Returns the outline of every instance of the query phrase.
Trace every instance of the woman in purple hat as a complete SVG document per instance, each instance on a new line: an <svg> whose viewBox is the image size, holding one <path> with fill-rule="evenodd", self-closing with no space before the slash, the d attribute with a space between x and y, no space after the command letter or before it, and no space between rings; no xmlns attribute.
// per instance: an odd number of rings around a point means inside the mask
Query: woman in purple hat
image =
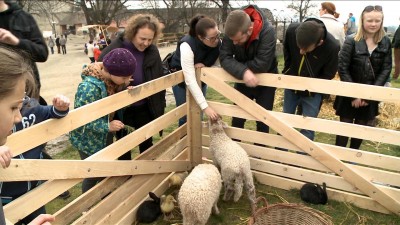
<svg viewBox="0 0 400 225"><path fill-rule="evenodd" d="M78 108L111 95L128 86L132 75L136 68L137 61L130 51L122 48L116 48L105 55L102 62L93 63L85 67L81 75L83 81L79 84L75 99L74 108ZM70 132L70 140L72 145L78 149L81 159L83 160L106 147L107 136L109 132L115 132L124 128L124 123L117 119L114 119L114 113L104 116L94 121L76 129ZM96 184L102 178L89 178L83 180L82 189L82 193L84 193Z"/></svg>
<svg viewBox="0 0 400 225"><path fill-rule="evenodd" d="M157 18L150 14L138 14L131 17L128 21L124 33L112 41L112 43L103 50L98 60L103 61L106 54L113 49L118 48L124 48L130 51L135 57L137 61L137 68L132 75L133 81L129 84L132 86L140 85L163 76L162 62L160 56L156 43L161 32L160 24ZM132 104L124 109L122 116L123 123L137 129L147 124L153 120L163 115L166 104L165 94L165 90L164 90ZM152 136L139 145L140 154L153 145L152 142ZM131 153L129 151L118 159L131 160ZM117 138L121 138L127 134L124 129L117 133Z"/></svg>

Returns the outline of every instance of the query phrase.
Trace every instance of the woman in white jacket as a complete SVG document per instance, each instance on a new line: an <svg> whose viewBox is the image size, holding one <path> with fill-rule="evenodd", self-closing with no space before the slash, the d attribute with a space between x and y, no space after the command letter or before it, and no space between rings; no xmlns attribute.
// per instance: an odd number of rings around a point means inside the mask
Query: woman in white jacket
<svg viewBox="0 0 400 225"><path fill-rule="evenodd" d="M321 3L321 8L319 11L320 16L320 20L324 22L326 28L327 28L328 32L332 34L335 38L335 39L339 41L340 46L341 48L343 44L345 39L344 26L345 25L338 20L340 14L336 12L336 8L334 4L330 2L325 2Z"/></svg>
<svg viewBox="0 0 400 225"><path fill-rule="evenodd" d="M212 120L218 119L218 115L207 103L205 97L207 87L203 82L200 88L196 81L195 68L210 67L218 63L219 49L221 45L220 34L216 22L212 19L204 15L198 15L191 19L189 34L184 36L178 43L177 48L171 60L170 65L171 70L175 71L182 70L185 78L185 82L174 86L173 91L176 102L176 106L186 103L186 87L187 87L197 103L205 114ZM186 123L186 117L184 117L179 120L179 125Z"/></svg>

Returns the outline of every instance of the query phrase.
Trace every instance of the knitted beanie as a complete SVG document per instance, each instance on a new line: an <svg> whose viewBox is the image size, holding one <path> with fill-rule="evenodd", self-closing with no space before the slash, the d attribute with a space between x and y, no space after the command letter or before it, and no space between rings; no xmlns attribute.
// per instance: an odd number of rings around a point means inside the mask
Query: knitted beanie
<svg viewBox="0 0 400 225"><path fill-rule="evenodd" d="M111 51L104 56L103 61L103 65L105 68L111 75L116 76L124 77L133 75L135 71L136 67L136 59L130 51L126 49L122 48L116 48Z"/></svg>

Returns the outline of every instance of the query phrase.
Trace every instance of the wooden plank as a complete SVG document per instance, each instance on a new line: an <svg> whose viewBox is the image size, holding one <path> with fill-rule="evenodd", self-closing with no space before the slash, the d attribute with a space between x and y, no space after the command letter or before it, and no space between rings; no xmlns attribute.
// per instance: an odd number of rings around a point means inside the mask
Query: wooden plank
<svg viewBox="0 0 400 225"><path fill-rule="evenodd" d="M382 128L364 126L336 121L318 118L305 117L300 115L295 115L279 112L270 111L271 114L284 121L289 125L293 127L317 131L332 134L353 137L396 145L400 145L400 131L391 130ZM208 102L209 105L218 113L222 115L233 116L250 120L255 120L257 119L236 105L227 104L215 102Z"/></svg>
<svg viewBox="0 0 400 225"><path fill-rule="evenodd" d="M366 151L340 147L332 145L320 143L315 143L322 146L329 152L342 160L381 168L398 172L400 172L400 158L392 156L376 153ZM269 146L274 146L278 147L292 150L296 151L305 152L290 142L280 135L270 134L254 131L231 127L228 127L225 131L231 138L238 139L243 141L263 144ZM203 134L209 134L208 133L208 125L204 123L203 128ZM203 136L203 145L209 146L208 139L204 139L204 135Z"/></svg>
<svg viewBox="0 0 400 225"><path fill-rule="evenodd" d="M122 177L116 177L106 178L94 187L80 196L72 202L58 211L53 215L56 216L56 224L69 224L69 223L102 199L105 195L109 193L111 188L107 186L115 187L114 189L122 184L118 182L114 182L115 179L123 179L123 177L125 182L129 177L126 176ZM184 125L174 131L159 141L154 145L143 153L136 157L135 159L146 159L153 160L158 158L162 156L163 159L170 159L174 158L173 155L177 155L177 146L181 141L185 142L186 138L184 137L185 140L181 140L182 135L186 135L186 125ZM181 152L184 147L180 148Z"/></svg>
<svg viewBox="0 0 400 225"><path fill-rule="evenodd" d="M263 172L292 179L301 181L322 184L324 181L327 185L329 187L352 193L363 194L359 189L350 184L341 177L336 175L329 172L310 170L306 168L302 168L297 164L292 164L291 162L287 162L290 164L283 164L276 161L268 161L251 157L250 157L251 166L252 170ZM394 198L399 199L400 197L400 190L386 186L381 187ZM203 156L205 156L209 159L213 158L208 148L203 148ZM300 155L296 156L292 156L292 158L300 157ZM383 174L386 173L383 171L379 171ZM392 177L393 181L397 177ZM282 154L285 152L281 152L278 154Z"/></svg>
<svg viewBox="0 0 400 225"><path fill-rule="evenodd" d="M135 159L145 159L154 160L167 149L178 142L180 140L185 136L187 131L186 128L186 124L185 124L176 129L166 137L154 144L152 147L136 157Z"/></svg>
<svg viewBox="0 0 400 225"><path fill-rule="evenodd" d="M133 193L141 187L143 183L153 178L153 175L142 175L140 176L136 176L132 177L117 189L111 193L105 198L100 202L94 206L71 224L72 225L94 224L100 220L101 217L105 215L114 208L128 196Z"/></svg>
<svg viewBox="0 0 400 225"><path fill-rule="evenodd" d="M332 173L332 171L318 161L313 158L309 156L287 151L282 151L274 149L252 145L253 144L237 143L245 149L249 156L256 158L267 160L271 160L291 165L295 165L301 167L323 172L328 172ZM359 165L355 165L351 163L346 163L351 167L355 168L367 176L371 182L377 182L394 186L400 186L400 173L390 172L390 171L372 168L365 166ZM203 135L203 140L207 143L209 139L209 136ZM208 149L206 143L205 147L203 144L203 156Z"/></svg>
<svg viewBox="0 0 400 225"><path fill-rule="evenodd" d="M400 89L383 87L380 86L368 85L332 80L328 80L302 77L279 74L264 73L256 75L259 80L259 85L270 86L281 88L301 90L307 90L313 92L323 93L335 95L346 96L371 100L400 103ZM202 74L216 74L219 80L234 82L239 83L243 83L243 80L238 80L221 68L208 68L206 67L201 69Z"/></svg>
<svg viewBox="0 0 400 225"><path fill-rule="evenodd" d="M341 201L348 202L358 207L382 213L389 214L390 212L384 207L369 197L345 192L329 188L327 188L328 199L336 200ZM261 172L253 171L256 180L262 184L275 187L282 189L288 190L295 189L300 189L304 183L304 182L294 180L269 174L266 174Z"/></svg>
<svg viewBox="0 0 400 225"><path fill-rule="evenodd" d="M74 160L39 160L17 159L12 161L9 168L0 172L0 180L5 181L20 181L41 180L64 179L71 179L97 177L120 176L132 175L164 173L168 172L185 171L191 168L190 162L184 160L171 162L172 161L150 160L130 161L122 160L124 161L106 160L96 161ZM57 174L53 172L57 170Z"/></svg>
<svg viewBox="0 0 400 225"><path fill-rule="evenodd" d="M130 176L123 176L121 177L112 177L106 178L99 183L93 188L78 197L58 211L52 215L56 218L52 224L58 225L69 224L76 218L86 211L96 203L100 201L107 195L117 188L121 186Z"/></svg>
<svg viewBox="0 0 400 225"><path fill-rule="evenodd" d="M177 72L161 78L136 86L131 90L126 90L71 111L67 116L61 119L50 119L29 128L15 133L9 136L6 145L9 146L12 151L13 155L18 155L37 146L84 125L90 122L130 104L134 103L155 93L162 91L171 86L179 83L183 81L183 76L182 72ZM29 137L29 142L20 141L25 139Z"/></svg>
<svg viewBox="0 0 400 225"><path fill-rule="evenodd" d="M186 88L187 110L187 125L188 143L190 151L189 152L189 158L191 162L193 167L201 163L201 131L201 116L202 111L198 105L190 92L188 88ZM196 69L196 74L197 82L201 87L200 77L199 79L200 73L200 69Z"/></svg>
<svg viewBox="0 0 400 225"><path fill-rule="evenodd" d="M173 173L168 176L154 175L154 177L141 186L141 190L139 190L129 196L122 202L105 216L97 224L132 224L135 220L136 210L131 210L138 207L144 199L147 199L149 190L159 190L155 193L159 196L164 193L165 190L168 189L168 183L169 185L168 179ZM187 159L188 154L188 150L185 150L172 160L182 160ZM125 222L119 222L122 218ZM123 217L129 217L129 223L127 220L128 218ZM163 193L159 191L164 190Z"/></svg>
<svg viewBox="0 0 400 225"><path fill-rule="evenodd" d="M4 207L4 211L10 221L16 223L19 219L23 218L43 205L55 198L69 188L82 181L82 179L73 179L69 180L56 180L48 181L31 191L10 203ZM181 107L178 107L151 122L116 142L105 148L103 150L88 158L85 160L104 160L115 159L126 152L131 149L130 146L136 146L148 138L148 136L153 135L159 132L159 130L164 129L170 125L171 121L176 121L185 114L185 108Z"/></svg>
<svg viewBox="0 0 400 225"><path fill-rule="evenodd" d="M247 110L251 114L260 121L268 125L273 129L309 154L326 166L341 176L350 183L381 204L394 213L400 216L400 202L389 195L381 189L375 186L358 171L355 170L339 160L334 156L287 124L286 122L281 120L251 100L230 86L219 79L216 75L205 73L203 71L201 79L220 93L242 108Z"/></svg>

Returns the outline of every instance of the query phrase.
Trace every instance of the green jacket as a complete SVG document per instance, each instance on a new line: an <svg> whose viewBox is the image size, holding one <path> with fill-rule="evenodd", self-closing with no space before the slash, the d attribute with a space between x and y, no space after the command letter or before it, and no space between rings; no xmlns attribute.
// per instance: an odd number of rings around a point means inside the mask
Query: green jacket
<svg viewBox="0 0 400 225"><path fill-rule="evenodd" d="M73 146L79 150L89 155L92 155L106 147L106 143L107 135L109 131L109 117L110 116L106 115L93 121L70 132L70 141ZM105 83L97 78L90 76L81 75L83 81L79 84L75 98L74 109L78 108L104 98L108 96Z"/></svg>

